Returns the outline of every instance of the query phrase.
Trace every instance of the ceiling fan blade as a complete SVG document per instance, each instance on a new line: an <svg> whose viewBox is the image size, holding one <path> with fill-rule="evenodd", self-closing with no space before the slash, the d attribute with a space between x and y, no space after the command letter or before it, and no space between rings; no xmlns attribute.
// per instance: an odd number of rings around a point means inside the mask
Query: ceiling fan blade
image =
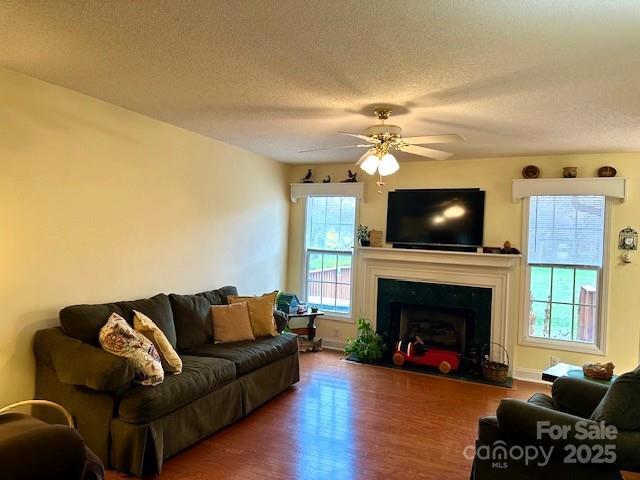
<svg viewBox="0 0 640 480"><path fill-rule="evenodd" d="M402 146L398 148L401 151L412 154L432 158L438 160L443 160L448 158L454 154L442 151L420 146L414 145L408 145L406 146Z"/></svg>
<svg viewBox="0 0 640 480"><path fill-rule="evenodd" d="M371 143L375 143L376 144L381 142L377 139L366 135L350 133L346 132L337 132L338 134L347 135L362 139Z"/></svg>
<svg viewBox="0 0 640 480"><path fill-rule="evenodd" d="M313 149L301 151L297 152L299 153L306 153L319 151L330 150L338 149L353 148L369 148L372 146L369 144L361 144L357 145L348 145L332 147L329 147Z"/></svg>
<svg viewBox="0 0 640 480"><path fill-rule="evenodd" d="M404 137L402 140L407 143L415 145L427 144L448 143L456 143L465 141L464 137L456 134L443 134L441 135L428 135L424 136Z"/></svg>
<svg viewBox="0 0 640 480"><path fill-rule="evenodd" d="M355 164L356 166L360 166L368 156L375 153L377 151L373 148L371 149L370 149L363 154Z"/></svg>

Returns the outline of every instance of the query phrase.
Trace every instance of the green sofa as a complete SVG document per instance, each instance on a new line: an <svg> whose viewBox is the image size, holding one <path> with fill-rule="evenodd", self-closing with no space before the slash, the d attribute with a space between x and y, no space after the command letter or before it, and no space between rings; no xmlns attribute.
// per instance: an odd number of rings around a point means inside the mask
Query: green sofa
<svg viewBox="0 0 640 480"><path fill-rule="evenodd" d="M620 470L640 472L640 366L633 371L619 376L610 387L590 380L567 377L558 378L553 384L551 397L543 394L535 394L526 402L513 399L502 400L494 416L480 418L476 451L470 480L523 480L543 478L572 478L602 480L624 480ZM547 460L541 455L544 450Z"/></svg>
<svg viewBox="0 0 640 480"><path fill-rule="evenodd" d="M237 294L236 287L226 287L193 295L160 294L148 299L96 305L77 305L64 308L60 313L60 327L42 330L36 333L34 344L36 363L36 398L54 401L64 406L74 416L77 427L88 445L110 468L139 476L160 472L164 460L220 429L243 417L299 380L298 349L296 336L288 333L231 344L214 344L210 309L211 305L227 303L227 296ZM154 387L133 384L134 373L127 360L104 351L99 347L98 332L114 311L131 322L134 308L152 318L181 356L183 367L182 374L166 376L164 382ZM46 421L56 421L48 411L36 409L33 414ZM279 333L285 328L286 321L277 311L275 317Z"/></svg>

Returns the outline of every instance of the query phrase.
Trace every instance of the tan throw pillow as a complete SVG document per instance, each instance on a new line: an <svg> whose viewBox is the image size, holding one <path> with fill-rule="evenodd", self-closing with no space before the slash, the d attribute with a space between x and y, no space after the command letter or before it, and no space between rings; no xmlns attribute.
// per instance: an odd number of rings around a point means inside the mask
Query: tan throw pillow
<svg viewBox="0 0 640 480"><path fill-rule="evenodd" d="M152 342L143 335L137 332L119 314L113 313L100 331L99 340L103 349L108 352L126 358L131 364L136 374L136 381L143 385L157 385L165 379L159 355Z"/></svg>
<svg viewBox="0 0 640 480"><path fill-rule="evenodd" d="M211 306L211 311L214 339L214 343L223 343L236 342L244 340L254 340L255 338L252 332L248 308L246 302L227 305L215 305Z"/></svg>
<svg viewBox="0 0 640 480"><path fill-rule="evenodd" d="M141 312L134 310L134 318L133 322L135 330L143 335L152 342L159 354L163 369L165 373L178 374L182 372L182 361L164 334L150 318Z"/></svg>
<svg viewBox="0 0 640 480"><path fill-rule="evenodd" d="M275 324L274 315L275 304L278 292L276 291L260 296L243 296L231 295L227 297L230 304L242 302L246 302L248 306L252 329L254 337L275 336L279 335Z"/></svg>

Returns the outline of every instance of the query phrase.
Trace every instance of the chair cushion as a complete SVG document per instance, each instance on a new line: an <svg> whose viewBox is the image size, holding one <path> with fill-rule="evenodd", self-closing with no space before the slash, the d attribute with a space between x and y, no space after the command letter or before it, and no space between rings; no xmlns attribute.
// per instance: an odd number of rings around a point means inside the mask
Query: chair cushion
<svg viewBox="0 0 640 480"><path fill-rule="evenodd" d="M87 449L81 436L74 428L62 425L49 425L28 415L16 413L8 413L0 416L0 460L1 470L0 479L40 479L44 480L65 479L81 479L87 460Z"/></svg>
<svg viewBox="0 0 640 480"><path fill-rule="evenodd" d="M122 397L119 407L119 416L121 420L131 423L145 423L170 413L215 390L235 379L235 367L232 361L217 358L182 356L183 366L182 374L167 376L162 384L152 387L136 387L126 392Z"/></svg>
<svg viewBox="0 0 640 480"><path fill-rule="evenodd" d="M229 360L235 364L236 370L238 375L243 375L288 356L296 352L298 348L297 336L290 333L284 333L276 337L264 337L249 341L217 344L205 344L188 350L186 353L199 356L221 358Z"/></svg>
<svg viewBox="0 0 640 480"><path fill-rule="evenodd" d="M539 393L535 393L527 402L527 403L536 405L554 410L560 410L552 398L547 395Z"/></svg>
<svg viewBox="0 0 640 480"><path fill-rule="evenodd" d="M156 325L160 328L174 348L176 347L176 334L173 316L168 296L163 293L150 298L131 301L124 301L112 303L89 305L77 305L64 308L60 313L60 322L65 333L72 337L94 345L99 345L98 335L100 330L105 324L113 312L124 318L129 324L133 325L134 310L140 311L152 319Z"/></svg>
<svg viewBox="0 0 640 480"><path fill-rule="evenodd" d="M591 419L599 422L603 421L616 427L621 430L629 430L636 431L640 430L640 366L633 371L623 374L618 377L609 388L607 392L592 414Z"/></svg>

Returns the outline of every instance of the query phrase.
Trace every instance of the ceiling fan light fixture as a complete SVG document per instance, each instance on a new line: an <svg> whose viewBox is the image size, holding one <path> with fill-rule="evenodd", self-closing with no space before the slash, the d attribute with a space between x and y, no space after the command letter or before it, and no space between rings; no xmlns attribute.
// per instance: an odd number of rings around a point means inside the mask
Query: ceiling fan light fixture
<svg viewBox="0 0 640 480"><path fill-rule="evenodd" d="M378 169L380 161L377 155L371 154L364 160L360 166L360 168L370 175L374 175Z"/></svg>
<svg viewBox="0 0 640 480"><path fill-rule="evenodd" d="M380 160L378 168L379 174L382 176L387 176L393 174L399 170L399 165L395 157L391 154L387 152Z"/></svg>

